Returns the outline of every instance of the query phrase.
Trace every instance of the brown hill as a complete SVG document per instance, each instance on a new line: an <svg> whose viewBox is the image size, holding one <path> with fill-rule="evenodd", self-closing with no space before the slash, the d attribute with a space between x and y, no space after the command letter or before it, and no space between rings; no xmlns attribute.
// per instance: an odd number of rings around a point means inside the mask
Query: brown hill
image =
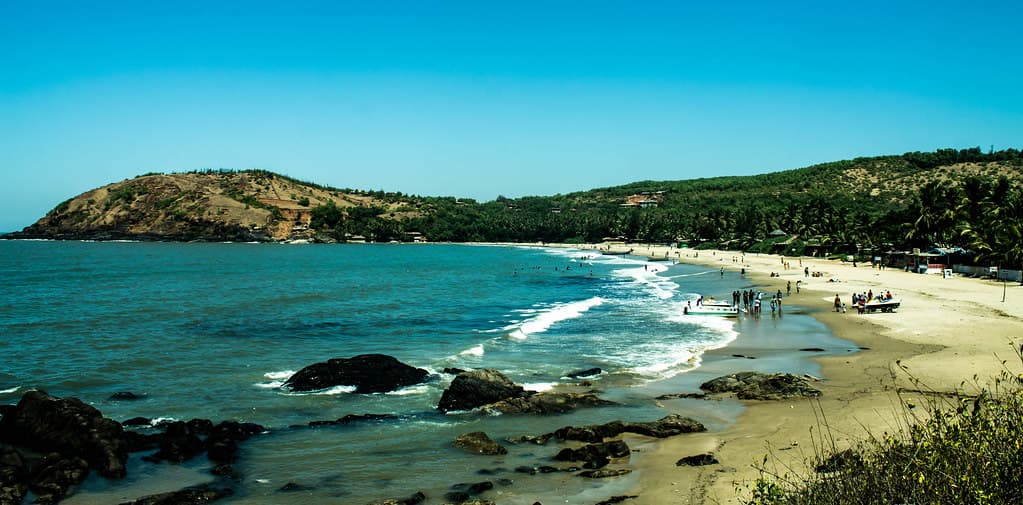
<svg viewBox="0 0 1023 505"><path fill-rule="evenodd" d="M386 202L370 196L306 183L266 171L207 171L191 173L150 174L108 185L82 194L63 202L34 224L13 235L26 238L83 239L109 240L114 239L274 241L315 238L309 228L313 208L331 202L342 210L358 207L385 209L389 215L407 207L399 202Z"/></svg>

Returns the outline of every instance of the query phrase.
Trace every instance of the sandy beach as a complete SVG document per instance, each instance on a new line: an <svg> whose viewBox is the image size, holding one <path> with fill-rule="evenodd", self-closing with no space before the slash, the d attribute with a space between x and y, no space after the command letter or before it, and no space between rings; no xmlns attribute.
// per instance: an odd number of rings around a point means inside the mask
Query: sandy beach
<svg viewBox="0 0 1023 505"><path fill-rule="evenodd" d="M731 251L699 251L629 244L634 255L675 258L680 262L737 271L744 267L751 281L769 294L793 286L785 304L821 310L812 313L838 336L862 347L860 352L819 358L823 380L814 384L824 393L820 399L771 402L745 402L746 408L731 427L649 444L633 459L641 474L634 504L740 503L747 496L762 464L780 475L802 470L825 434L826 443L842 449L865 439L868 432L883 434L904 425L905 410L896 392L908 400L926 401L918 391L921 387L938 391L971 390L976 382L985 383L1006 368L1017 374L1023 369L1013 350L1023 341L1023 287L989 280L921 274L814 258L748 254ZM832 306L836 294L849 306L853 292L890 291L903 302L896 313L836 313ZM735 354L756 354L758 345L740 338L726 348L711 352L724 361ZM698 467L676 467L677 459L704 452L714 453L721 464ZM733 361L723 369L742 367Z"/></svg>

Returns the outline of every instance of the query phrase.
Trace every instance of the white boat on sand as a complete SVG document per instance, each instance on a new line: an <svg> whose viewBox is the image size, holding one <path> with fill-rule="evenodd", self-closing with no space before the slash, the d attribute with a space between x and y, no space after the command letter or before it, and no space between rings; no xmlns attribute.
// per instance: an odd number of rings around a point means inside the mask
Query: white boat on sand
<svg viewBox="0 0 1023 505"><path fill-rule="evenodd" d="M738 317L738 307L732 305L726 302L705 301L694 305L688 302L683 307L683 314L688 315L708 316L731 317Z"/></svg>
<svg viewBox="0 0 1023 505"><path fill-rule="evenodd" d="M901 304L901 299L895 298L881 299L883 298L877 298L861 305L862 312L871 313L878 311L885 312L893 312L897 310Z"/></svg>

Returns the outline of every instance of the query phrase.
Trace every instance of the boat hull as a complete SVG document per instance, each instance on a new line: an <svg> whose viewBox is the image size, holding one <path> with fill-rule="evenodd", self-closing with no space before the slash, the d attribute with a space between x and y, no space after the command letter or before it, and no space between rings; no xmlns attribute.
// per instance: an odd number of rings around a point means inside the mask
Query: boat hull
<svg viewBox="0 0 1023 505"><path fill-rule="evenodd" d="M683 315L702 316L731 317L738 317L738 308L730 306L700 305L695 306L687 306L683 307Z"/></svg>

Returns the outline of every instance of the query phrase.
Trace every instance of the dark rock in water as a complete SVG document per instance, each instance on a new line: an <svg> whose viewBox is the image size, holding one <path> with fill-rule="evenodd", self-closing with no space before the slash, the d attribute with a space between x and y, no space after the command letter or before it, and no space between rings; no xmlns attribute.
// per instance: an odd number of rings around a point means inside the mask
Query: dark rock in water
<svg viewBox="0 0 1023 505"><path fill-rule="evenodd" d="M483 406L483 410L489 412L499 412L505 414L525 414L544 415L564 413L582 407L590 407L614 405L614 402L604 400L591 393L566 393L544 392L524 397L512 398L507 399Z"/></svg>
<svg viewBox="0 0 1023 505"><path fill-rule="evenodd" d="M296 492L310 490L310 487L299 484L292 482L288 482L280 488L279 487L278 491L283 492Z"/></svg>
<svg viewBox="0 0 1023 505"><path fill-rule="evenodd" d="M490 481L482 481L484 482L472 483L460 483L452 486L452 491L461 491L474 496L494 488L494 483Z"/></svg>
<svg viewBox="0 0 1023 505"><path fill-rule="evenodd" d="M42 504L57 503L68 494L69 489L83 482L89 473L89 464L82 458L75 456L68 457L58 453L50 453L35 463L32 468L27 487L37 496L35 503Z"/></svg>
<svg viewBox="0 0 1023 505"><path fill-rule="evenodd" d="M514 444L527 443L531 443L537 445L545 445L554 435L553 433L549 433L538 436L524 435L508 438L506 440Z"/></svg>
<svg viewBox="0 0 1023 505"><path fill-rule="evenodd" d="M676 466L703 466L715 464L719 464L719 462L714 455L707 453L709 454L703 454L685 457L680 459L676 462Z"/></svg>
<svg viewBox="0 0 1023 505"><path fill-rule="evenodd" d="M580 477L596 479L614 477L624 475L631 473L631 469L601 469L597 470L591 470L582 472L578 474Z"/></svg>
<svg viewBox="0 0 1023 505"><path fill-rule="evenodd" d="M416 493L406 498L388 499L376 502L372 502L366 505L415 505L424 502L427 496L421 492L416 492Z"/></svg>
<svg viewBox="0 0 1023 505"><path fill-rule="evenodd" d="M146 394L138 394L128 391L120 391L122 392L117 392L108 397L108 400L123 401L137 400L140 399L145 398Z"/></svg>
<svg viewBox="0 0 1023 505"><path fill-rule="evenodd" d="M735 392L738 399L763 400L776 400L797 397L815 397L820 396L821 392L814 388L810 387L806 379L790 374L776 374L757 372L742 372L717 378L702 384L700 388L711 393Z"/></svg>
<svg viewBox="0 0 1023 505"><path fill-rule="evenodd" d="M503 455L508 453L507 449L493 440L483 432L472 432L460 435L453 442L454 446L467 452L475 454L488 455Z"/></svg>
<svg viewBox="0 0 1023 505"><path fill-rule="evenodd" d="M234 466L231 464L221 464L216 466L210 470L210 473L217 476L240 480L240 477L235 470Z"/></svg>
<svg viewBox="0 0 1023 505"><path fill-rule="evenodd" d="M799 349L799 351L806 352L823 352L826 350L825 349L817 347L809 347L807 348L803 348Z"/></svg>
<svg viewBox="0 0 1023 505"><path fill-rule="evenodd" d="M144 434L126 430L125 434L128 440L128 452L132 453L137 452L154 450L159 448L160 441L163 439L163 433L156 433Z"/></svg>
<svg viewBox="0 0 1023 505"><path fill-rule="evenodd" d="M700 432L706 431L704 425L690 418L674 414L652 422L636 422L626 423L624 427L625 431L656 438L665 438L687 433Z"/></svg>
<svg viewBox="0 0 1023 505"><path fill-rule="evenodd" d="M337 358L305 367L293 375L284 383L284 387L297 391L313 391L341 385L355 386L355 393L371 393L388 392L407 386L424 382L430 374L425 370L407 365L390 356L378 354L368 354L347 358Z"/></svg>
<svg viewBox="0 0 1023 505"><path fill-rule="evenodd" d="M654 399L660 400L681 399L706 399L707 395L704 393L675 393L671 394L667 394L661 395Z"/></svg>
<svg viewBox="0 0 1023 505"><path fill-rule="evenodd" d="M210 461L221 464L232 463L236 460L236 454L239 443L265 431L263 426L252 423L241 423L234 421L224 421L210 428L210 434L205 441L205 448Z"/></svg>
<svg viewBox="0 0 1023 505"><path fill-rule="evenodd" d="M198 486L199 487L188 488L174 492L163 493L144 497L134 501L123 503L119 505L193 505L211 502L232 495L233 491L228 488L215 488L208 485Z"/></svg>
<svg viewBox="0 0 1023 505"><path fill-rule="evenodd" d="M599 375L602 373L602 369L598 367L588 369L575 371L570 373L565 376L572 378L591 377Z"/></svg>
<svg viewBox="0 0 1023 505"><path fill-rule="evenodd" d="M373 421L392 420L399 419L398 416L391 414L350 414L335 420L312 421L307 425L311 427L341 425L348 425L356 422Z"/></svg>
<svg viewBox="0 0 1023 505"><path fill-rule="evenodd" d="M613 496L609 499L598 502L594 505L612 505L620 503L627 500L632 499L638 498L638 495L620 495L618 496Z"/></svg>
<svg viewBox="0 0 1023 505"><path fill-rule="evenodd" d="M210 435L214 425L213 422L207 419L193 419L187 422L187 425L190 431L198 435Z"/></svg>
<svg viewBox="0 0 1023 505"><path fill-rule="evenodd" d="M128 455L129 442L121 425L115 421L104 417L98 410L75 398L55 398L42 391L34 390L26 392L15 408L6 412L0 420L0 440L18 446L22 446L43 452L57 452L67 457L80 457L106 478L120 478L126 475L125 463Z"/></svg>
<svg viewBox="0 0 1023 505"><path fill-rule="evenodd" d="M582 461L584 468L592 469L601 468L609 464L611 458L618 458L630 456L630 450L625 442L619 441L613 441L606 443L589 444L576 449L568 448L562 450L555 457L556 460L563 461Z"/></svg>
<svg viewBox="0 0 1023 505"><path fill-rule="evenodd" d="M700 423L690 418L674 414L652 422L628 422L614 421L601 425L595 425L579 427L570 426L561 428L554 432L554 436L562 440L572 440L588 442L600 442L607 438L615 437L622 433L627 432L658 438L665 438L682 434L705 431L707 429Z"/></svg>
<svg viewBox="0 0 1023 505"><path fill-rule="evenodd" d="M447 367L442 370L443 373L451 375L458 375L467 371L463 369L451 367Z"/></svg>
<svg viewBox="0 0 1023 505"><path fill-rule="evenodd" d="M186 422L176 421L167 425L166 430L159 442L159 452L143 458L147 461L154 462L166 461L177 463L189 460L202 453L205 449L203 440L199 436Z"/></svg>
<svg viewBox="0 0 1023 505"><path fill-rule="evenodd" d="M512 398L526 397L527 393L520 385L516 384L498 371L491 369L482 369L466 372L458 375L444 392L438 405L438 409L443 412L458 410L468 410Z"/></svg>
<svg viewBox="0 0 1023 505"><path fill-rule="evenodd" d="M578 427L568 426L560 428L552 434L560 440L571 440L587 442L601 442L606 438L616 437L625 431L625 424L620 421L614 421L601 425L594 425Z"/></svg>
<svg viewBox="0 0 1023 505"><path fill-rule="evenodd" d="M20 453L12 447L5 445L0 445L0 504L20 504L27 491L25 481L28 475L28 469Z"/></svg>
<svg viewBox="0 0 1023 505"><path fill-rule="evenodd" d="M142 417L134 417L129 419L122 422L122 426L151 426L152 420L148 418Z"/></svg>
<svg viewBox="0 0 1023 505"><path fill-rule="evenodd" d="M538 471L538 469L534 467L526 466L519 466L514 469L514 472L518 473L522 473L531 475L535 475Z"/></svg>
<svg viewBox="0 0 1023 505"><path fill-rule="evenodd" d="M469 494L463 491L451 491L444 494L444 498L450 502L460 504L467 502L471 498Z"/></svg>

